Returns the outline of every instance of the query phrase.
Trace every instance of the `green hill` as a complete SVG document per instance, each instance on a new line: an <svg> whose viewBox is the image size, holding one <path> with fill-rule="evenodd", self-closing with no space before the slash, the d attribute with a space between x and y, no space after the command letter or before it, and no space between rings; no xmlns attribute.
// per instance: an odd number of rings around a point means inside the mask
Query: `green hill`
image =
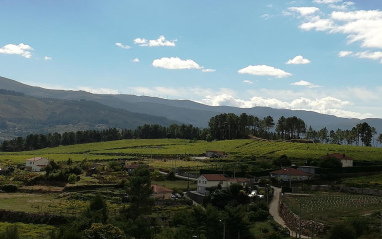
<svg viewBox="0 0 382 239"><path fill-rule="evenodd" d="M356 162L375 161L382 162L382 148L328 144L310 144L285 142L250 140L230 140L206 142L207 141L195 141L176 139L142 139L140 140L124 140L66 146L62 146L55 148L48 148L40 150L15 153L0 153L0 161L4 161L8 160L16 162L23 163L26 158L30 158L36 156L43 156L52 159L59 160L67 160L69 157L76 161L87 159L90 160L121 160L134 158L135 159L163 159L176 158L183 159L188 156L204 155L207 150L213 150L224 151L228 154L228 158L218 159L223 161L230 161L240 159L249 160L255 158L257 160L277 158L285 154L295 162L299 163L303 163L308 159L318 159L328 153L344 153L349 156L354 158ZM171 166L172 160L167 162ZM191 162L188 159L185 163ZM179 161L178 166L182 166Z"/></svg>
<svg viewBox="0 0 382 239"><path fill-rule="evenodd" d="M126 110L109 107L96 102L83 100L60 100L49 98L40 98L9 92L0 91L0 139L8 139L33 133L43 134L47 133L73 131L93 129L102 129L114 127L120 128L133 129L144 124L158 124L166 126L177 122L160 117L137 113L133 113Z"/></svg>

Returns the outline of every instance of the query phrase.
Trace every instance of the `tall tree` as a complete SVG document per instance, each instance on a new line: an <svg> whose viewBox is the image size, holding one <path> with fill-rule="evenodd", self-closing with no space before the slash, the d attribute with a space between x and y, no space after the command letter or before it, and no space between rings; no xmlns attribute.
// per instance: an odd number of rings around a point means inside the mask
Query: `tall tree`
<svg viewBox="0 0 382 239"><path fill-rule="evenodd" d="M153 190L151 184L149 167L145 165L140 165L135 171L133 175L127 185L126 190L130 203L131 203L127 211L128 213L128 217L134 220L138 218L139 216L143 215L147 215L151 214L153 204L153 200L151 197Z"/></svg>

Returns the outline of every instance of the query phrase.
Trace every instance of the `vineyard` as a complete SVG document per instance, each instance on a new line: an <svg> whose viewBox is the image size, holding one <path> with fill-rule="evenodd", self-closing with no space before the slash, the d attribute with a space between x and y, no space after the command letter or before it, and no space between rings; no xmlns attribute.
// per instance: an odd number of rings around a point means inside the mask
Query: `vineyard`
<svg viewBox="0 0 382 239"><path fill-rule="evenodd" d="M234 140L212 141L213 142L175 139L157 139L153 140L145 139L140 140L122 140L107 142L82 144L67 146L61 146L54 148L48 148L39 150L9 153L4 152L0 154L0 161L7 161L17 163L24 163L25 159L40 156L59 161L67 160L69 157L74 161L81 161L85 159L91 161L98 161L117 160L150 158L169 159L185 159L191 156L203 156L207 150L225 151L228 156L225 160L246 159L252 158L263 159L270 159L277 158L284 154L295 161L310 159L317 159L329 153L343 153L353 158L357 161L382 161L382 148L372 147L355 146L328 144L298 143L262 140Z"/></svg>
<svg viewBox="0 0 382 239"><path fill-rule="evenodd" d="M333 193L319 192L314 194L298 195L292 195L284 196L283 200L291 209L295 214L300 215L305 219L310 219L314 216L314 220L324 223L329 224L335 223L348 217L353 217L359 215L368 215L374 212L381 210L382 199L381 197L364 195L357 195L338 193Z"/></svg>

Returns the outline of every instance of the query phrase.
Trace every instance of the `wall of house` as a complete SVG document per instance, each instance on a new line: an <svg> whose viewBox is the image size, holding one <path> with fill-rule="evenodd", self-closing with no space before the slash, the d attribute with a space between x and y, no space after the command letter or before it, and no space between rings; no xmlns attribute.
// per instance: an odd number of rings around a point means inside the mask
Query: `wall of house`
<svg viewBox="0 0 382 239"><path fill-rule="evenodd" d="M297 176L281 175L274 175L271 177L275 177L282 181L304 181L309 180L309 176Z"/></svg>
<svg viewBox="0 0 382 239"><path fill-rule="evenodd" d="M353 160L343 159L341 159L342 167L353 167Z"/></svg>

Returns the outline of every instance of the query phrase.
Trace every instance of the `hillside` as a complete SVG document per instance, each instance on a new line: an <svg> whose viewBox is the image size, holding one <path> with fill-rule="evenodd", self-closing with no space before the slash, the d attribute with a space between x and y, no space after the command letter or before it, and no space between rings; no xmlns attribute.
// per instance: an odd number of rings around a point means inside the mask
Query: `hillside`
<svg viewBox="0 0 382 239"><path fill-rule="evenodd" d="M2 93L0 91L0 131L1 129L0 139L7 139L34 133L42 134L46 133L72 131L91 129L101 129L113 127L132 129L144 124L159 124L167 126L175 122L162 117L152 116L145 114L133 113L125 110L109 107L93 101L79 100L61 100L49 98L40 98L24 95L17 95Z"/></svg>
<svg viewBox="0 0 382 239"><path fill-rule="evenodd" d="M0 162L10 160L19 163L25 162L25 158L31 158L37 156L41 156L59 161L66 160L70 157L73 161L92 160L110 160L139 159L147 158L157 160L162 158L171 159L178 158L182 159L186 156L205 155L207 150L212 150L225 151L229 158L218 159L219 163L230 162L238 162L234 160L240 159L249 160L255 157L257 162L261 162L264 159L273 159L285 154L296 163L301 164L305 164L307 159L318 159L328 153L343 153L354 158L357 163L361 162L377 162L382 163L382 148L344 145L326 144L310 144L260 140L228 140L207 142L205 141L194 141L179 139L137 139L135 140L124 140L63 146L32 151L16 152L9 153L5 152L0 155ZM171 167L175 166L173 160L159 160L161 164ZM204 162L188 160L188 164L203 164Z"/></svg>
<svg viewBox="0 0 382 239"><path fill-rule="evenodd" d="M281 109L276 109L265 107L242 108L222 106L209 106L187 100L171 100L145 96L125 95L126 94L114 95L93 94L82 91L51 90L38 87L29 86L7 78L0 77L0 89L5 89L20 92L32 96L45 98L72 100L82 100L93 101L115 108L123 109L132 112L145 114L162 117L166 117L167 119L187 124L191 124L198 127L207 127L209 119L214 116L221 113L233 113L237 114L246 113L262 118L266 116L271 115L276 121L281 116L289 117L296 116L304 120L307 125L311 125L314 129L318 130L324 127L335 130L339 128L344 129L350 129L357 124L361 122L366 122L377 129L377 132L382 132L382 119L367 119L363 120L355 119L342 118L330 115L321 114L309 111Z"/></svg>

